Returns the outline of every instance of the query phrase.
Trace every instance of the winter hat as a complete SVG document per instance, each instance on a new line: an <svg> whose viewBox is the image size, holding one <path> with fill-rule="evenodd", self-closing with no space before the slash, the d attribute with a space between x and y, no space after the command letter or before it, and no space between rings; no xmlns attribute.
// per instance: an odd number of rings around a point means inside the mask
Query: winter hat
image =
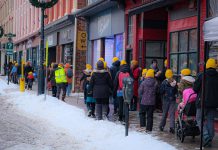
<svg viewBox="0 0 218 150"><path fill-rule="evenodd" d="M167 69L165 75L166 78L169 79L173 77L173 71L171 69Z"/></svg>
<svg viewBox="0 0 218 150"><path fill-rule="evenodd" d="M32 75L33 73L34 72L29 72L28 75Z"/></svg>
<svg viewBox="0 0 218 150"><path fill-rule="evenodd" d="M164 65L167 66L168 64L167 58L164 62Z"/></svg>
<svg viewBox="0 0 218 150"><path fill-rule="evenodd" d="M216 60L212 58L210 58L209 60L208 58L206 65L206 69L212 68L215 69L217 68Z"/></svg>
<svg viewBox="0 0 218 150"><path fill-rule="evenodd" d="M143 69L142 72L142 76L146 76L147 71L149 71L147 69Z"/></svg>
<svg viewBox="0 0 218 150"><path fill-rule="evenodd" d="M99 60L96 65L97 65L97 69L100 70L104 69L104 62L100 60Z"/></svg>
<svg viewBox="0 0 218 150"><path fill-rule="evenodd" d="M104 62L104 58L101 57L97 60L100 61Z"/></svg>
<svg viewBox="0 0 218 150"><path fill-rule="evenodd" d="M93 67L89 64L86 64L86 68L87 70L91 70L92 68Z"/></svg>
<svg viewBox="0 0 218 150"><path fill-rule="evenodd" d="M119 59L118 57L114 57L112 60L113 63L120 60Z"/></svg>
<svg viewBox="0 0 218 150"><path fill-rule="evenodd" d="M149 69L146 74L146 78L154 78L154 70L153 69Z"/></svg>
<svg viewBox="0 0 218 150"><path fill-rule="evenodd" d="M58 66L59 67L63 67L63 63L59 63Z"/></svg>
<svg viewBox="0 0 218 150"><path fill-rule="evenodd" d="M65 68L70 68L70 64L68 63L66 63L65 66Z"/></svg>
<svg viewBox="0 0 218 150"><path fill-rule="evenodd" d="M122 60L120 65L123 66L121 65L126 65L128 63L124 60Z"/></svg>
<svg viewBox="0 0 218 150"><path fill-rule="evenodd" d="M192 84L193 83L195 82L195 78L194 78L191 76L186 76L182 78L184 80Z"/></svg>
<svg viewBox="0 0 218 150"><path fill-rule="evenodd" d="M184 68L181 72L181 75L186 76L190 76L191 74L191 70L187 68L185 70Z"/></svg>
<svg viewBox="0 0 218 150"><path fill-rule="evenodd" d="M107 69L107 62L104 61L104 69Z"/></svg>
<svg viewBox="0 0 218 150"><path fill-rule="evenodd" d="M16 68L18 65L18 63L15 63Z"/></svg>
<svg viewBox="0 0 218 150"><path fill-rule="evenodd" d="M132 60L131 63L132 65L137 66L138 65L138 61L134 60Z"/></svg>

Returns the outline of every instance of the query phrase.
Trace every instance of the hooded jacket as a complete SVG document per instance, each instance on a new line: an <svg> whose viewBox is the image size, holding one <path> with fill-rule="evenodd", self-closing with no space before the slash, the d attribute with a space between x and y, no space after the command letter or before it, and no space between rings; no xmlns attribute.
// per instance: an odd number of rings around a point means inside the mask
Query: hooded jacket
<svg viewBox="0 0 218 150"><path fill-rule="evenodd" d="M153 78L145 78L143 82L141 84L138 91L139 95L139 96L141 99L141 104L144 105L155 105L155 102L157 90L157 83L155 79Z"/></svg>
<svg viewBox="0 0 218 150"><path fill-rule="evenodd" d="M172 87L166 78L162 83L160 87L160 94L164 97L162 98L166 101L176 101L176 97L178 93L178 91L177 86Z"/></svg>
<svg viewBox="0 0 218 150"><path fill-rule="evenodd" d="M205 91L205 107L208 108L218 108L218 89L217 91L218 85L218 72L214 69L210 68L206 70L206 74ZM200 73L197 78L194 84L193 89L198 95L198 97L196 103L198 108L201 107L201 91L203 74L201 73Z"/></svg>
<svg viewBox="0 0 218 150"><path fill-rule="evenodd" d="M114 82L117 72L119 71L120 65L120 61L117 61L113 63L110 69L111 77L112 75L112 79Z"/></svg>

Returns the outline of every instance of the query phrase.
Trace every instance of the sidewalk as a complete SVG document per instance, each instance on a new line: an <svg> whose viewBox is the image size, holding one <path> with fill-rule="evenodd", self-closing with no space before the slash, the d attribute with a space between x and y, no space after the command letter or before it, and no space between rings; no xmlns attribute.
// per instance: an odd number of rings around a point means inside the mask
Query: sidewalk
<svg viewBox="0 0 218 150"><path fill-rule="evenodd" d="M195 140L192 139L192 137L186 137L184 143L182 143L177 139L176 135L173 135L168 132L169 126L168 124L166 125L165 130L164 132L159 132L159 130L158 126L161 118L161 114L159 113L155 113L154 116L154 125L153 130L151 134L156 138L163 141L168 143L174 146L180 150L190 150L199 149L200 141L200 136L195 138ZM84 103L83 97L81 93L79 94L76 93L72 95L74 96L68 97L66 99L66 103L73 105L82 109L85 111L86 111L86 107ZM135 111L135 112L130 111L130 130L133 130L138 131L140 127L139 122L139 117L138 112ZM213 147L207 149L213 150L217 150L218 148L218 136L216 133L216 135L213 142ZM109 120L113 122L114 122L113 113L112 105L110 106L111 110L109 116ZM38 84L34 83L33 91L37 91L37 85ZM116 125L120 123L117 121L115 121ZM125 134L124 127L123 129L123 134ZM51 91L49 91L48 94L51 95ZM146 134L148 133L143 133Z"/></svg>

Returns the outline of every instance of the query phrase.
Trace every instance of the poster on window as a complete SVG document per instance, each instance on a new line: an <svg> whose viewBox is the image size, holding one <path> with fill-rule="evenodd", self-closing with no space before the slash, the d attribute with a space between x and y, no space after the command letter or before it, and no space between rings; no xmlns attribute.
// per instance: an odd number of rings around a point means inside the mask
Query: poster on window
<svg viewBox="0 0 218 150"><path fill-rule="evenodd" d="M116 57L118 57L121 61L123 58L123 36L121 33L120 35L116 35L116 44L115 49L116 55L115 53Z"/></svg>
<svg viewBox="0 0 218 150"><path fill-rule="evenodd" d="M111 67L112 63L112 61L114 54L114 39L105 39L105 60L107 63L108 67Z"/></svg>

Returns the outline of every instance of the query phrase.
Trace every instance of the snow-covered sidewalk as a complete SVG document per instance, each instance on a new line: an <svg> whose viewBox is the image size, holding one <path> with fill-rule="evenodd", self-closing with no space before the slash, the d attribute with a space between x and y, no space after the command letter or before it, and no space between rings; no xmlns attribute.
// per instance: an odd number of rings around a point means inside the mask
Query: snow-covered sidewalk
<svg viewBox="0 0 218 150"><path fill-rule="evenodd" d="M55 98L48 96L46 101L44 101L44 96L37 96L32 92L19 93L18 86L14 85L8 85L0 78L0 92L1 96L8 96L8 102L12 104L21 111L27 116L31 118L36 118L42 121L49 122L48 129L50 124L62 130L67 134L73 137L72 138L76 140L82 150L118 150L122 149L129 150L143 150L147 149L158 150L162 149L167 150L172 150L177 149L172 146L166 143L161 141L154 137L148 134L142 134L134 131L130 131L128 137L124 137L124 126L115 124L111 122L105 121L96 121L87 117L82 109L69 105L60 101Z"/></svg>

